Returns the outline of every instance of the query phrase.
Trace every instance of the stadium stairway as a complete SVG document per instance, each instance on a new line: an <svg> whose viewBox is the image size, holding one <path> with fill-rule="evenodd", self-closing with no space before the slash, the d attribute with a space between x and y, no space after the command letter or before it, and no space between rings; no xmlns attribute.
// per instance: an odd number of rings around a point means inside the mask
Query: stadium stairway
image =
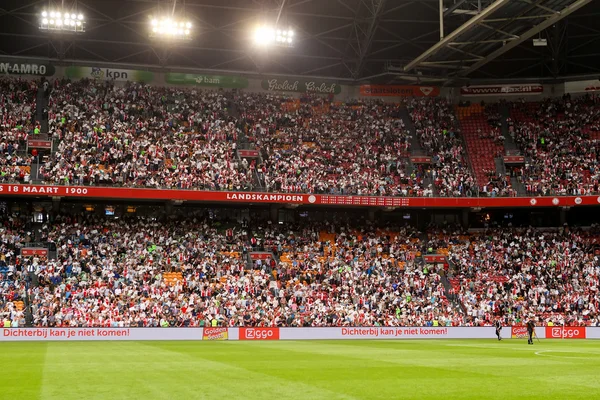
<svg viewBox="0 0 600 400"><path fill-rule="evenodd" d="M494 159L497 154L503 154L504 150L503 146L493 139L485 138L481 138L479 131L483 134L488 133L493 129L488 123L484 107L477 103L466 106L457 106L456 111L457 116L460 123L462 134L479 189L489 181L485 171L495 170L495 163Z"/></svg>
<svg viewBox="0 0 600 400"><path fill-rule="evenodd" d="M410 155L415 156L424 156L425 153L418 139L416 134L416 130L409 113L406 107L402 107L399 112L400 118L403 120L406 130L409 131L411 136L410 141Z"/></svg>

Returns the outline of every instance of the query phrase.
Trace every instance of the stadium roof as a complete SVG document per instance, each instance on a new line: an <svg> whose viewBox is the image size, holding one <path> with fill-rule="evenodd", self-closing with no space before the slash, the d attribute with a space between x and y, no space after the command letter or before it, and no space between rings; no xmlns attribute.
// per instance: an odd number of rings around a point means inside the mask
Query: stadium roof
<svg viewBox="0 0 600 400"><path fill-rule="evenodd" d="M75 4L87 17L87 33L75 36L49 35L38 30L38 14L51 3L47 0L3 0L0 4L0 57L45 58L60 60L67 64L76 63L144 66L151 68L188 69L208 71L317 76L351 80L358 79L385 83L406 81L482 79L487 80L535 78L558 78L566 76L600 74L600 28L597 23L600 12L600 0L443 0L444 39L440 40L440 0L177 0L175 10L191 19L195 29L193 41L172 45L157 43L149 38L148 24L150 16L173 9L173 0L64 0L67 5ZM280 24L295 29L297 42L293 48L273 48L267 53L259 53L251 45L251 31L258 23L275 21L281 10ZM532 38L547 39L547 47L533 47Z"/></svg>

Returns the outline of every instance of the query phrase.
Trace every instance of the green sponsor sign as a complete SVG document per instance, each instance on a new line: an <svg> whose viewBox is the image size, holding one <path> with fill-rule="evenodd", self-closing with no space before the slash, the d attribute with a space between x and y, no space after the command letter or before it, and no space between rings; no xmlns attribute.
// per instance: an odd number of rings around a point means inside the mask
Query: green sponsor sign
<svg viewBox="0 0 600 400"><path fill-rule="evenodd" d="M85 67L73 66L66 68L65 75L69 78L78 79L85 78L103 80L125 81L140 82L151 82L154 78L154 73L147 71L109 68L99 67Z"/></svg>
<svg viewBox="0 0 600 400"><path fill-rule="evenodd" d="M232 76L207 75L199 74L176 73L166 73L166 82L172 84L180 84L191 85L208 86L224 88L235 88L240 89L247 88L249 84L248 80L242 77Z"/></svg>
<svg viewBox="0 0 600 400"><path fill-rule="evenodd" d="M55 74L55 67L47 62L34 62L23 60L0 60L0 74L21 75L51 76Z"/></svg>
<svg viewBox="0 0 600 400"><path fill-rule="evenodd" d="M261 85L264 90L273 91L281 91L307 93L328 94L337 94L341 93L342 88L340 84L328 82L313 80L285 79L274 78L273 79L263 80Z"/></svg>

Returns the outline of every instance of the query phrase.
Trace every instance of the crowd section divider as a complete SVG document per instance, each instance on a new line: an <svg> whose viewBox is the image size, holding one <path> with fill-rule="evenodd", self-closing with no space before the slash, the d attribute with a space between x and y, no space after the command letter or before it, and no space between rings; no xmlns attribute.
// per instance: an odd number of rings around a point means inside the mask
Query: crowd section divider
<svg viewBox="0 0 600 400"><path fill-rule="evenodd" d="M206 327L204 328L2 328L0 342L17 341L186 341L220 341L229 340L238 341L313 340L396 340L419 339L488 339L495 340L495 327L306 327L230 327ZM536 327L535 334L539 339L600 339L600 327L569 327L555 326L553 327ZM528 335L524 326L503 327L502 334L503 339L523 339Z"/></svg>
<svg viewBox="0 0 600 400"><path fill-rule="evenodd" d="M360 195L342 195L322 194L218 191L163 189L101 186L72 186L16 184L0 184L0 196L30 196L54 198L83 198L111 200L118 199L141 200L173 200L207 202L228 203L296 204L301 205L339 205L369 207L421 207L444 208L501 207L519 207L523 208L542 207L587 206L600 204L600 195L580 196L512 197L399 197Z"/></svg>

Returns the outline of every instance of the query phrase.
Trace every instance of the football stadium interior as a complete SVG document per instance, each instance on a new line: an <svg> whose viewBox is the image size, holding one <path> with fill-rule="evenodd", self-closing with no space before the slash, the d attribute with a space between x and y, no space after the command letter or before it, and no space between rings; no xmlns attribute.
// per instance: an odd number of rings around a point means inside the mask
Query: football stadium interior
<svg viewBox="0 0 600 400"><path fill-rule="evenodd" d="M447 399L589 399L600 393L600 104L599 0L0 0L0 365L0 399L215 399L421 399L435 396Z"/></svg>

